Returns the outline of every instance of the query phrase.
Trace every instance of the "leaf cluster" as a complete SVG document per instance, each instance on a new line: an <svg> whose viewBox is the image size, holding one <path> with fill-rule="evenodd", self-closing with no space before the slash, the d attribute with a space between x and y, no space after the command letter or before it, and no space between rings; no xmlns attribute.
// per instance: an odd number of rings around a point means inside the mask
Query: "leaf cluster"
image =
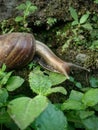
<svg viewBox="0 0 98 130"><path fill-rule="evenodd" d="M0 124L6 125L6 127L11 129L11 130L20 128L21 129L29 130L27 129L41 130L62 130L68 130L72 128L70 127L77 128L85 128L88 130L93 130L93 128L97 130L97 122L98 118L96 114L94 113L98 111L98 86L97 79L96 79L92 77L90 79L90 83L92 86L92 88L88 88L85 92L81 92L73 90L71 92L69 96L63 103L55 104L54 104L49 100L48 95L55 93L60 93L66 96L67 92L65 88L58 85L60 84L66 80L66 77L63 75L51 72L45 71L41 71L39 66L38 66L30 72L28 82L29 80L29 86L32 92L33 93L31 94L36 93L36 95L32 97L26 96L21 96L17 95L17 97L9 100L10 97L9 92L12 92L19 88L23 83L24 81L21 77L17 76L11 76L12 72L6 72L6 67L7 66L3 65L0 72L0 83L2 83L2 85L0 91ZM76 86L82 90L79 84L72 77L71 76L70 81L75 83ZM7 111L6 109L7 106Z"/></svg>

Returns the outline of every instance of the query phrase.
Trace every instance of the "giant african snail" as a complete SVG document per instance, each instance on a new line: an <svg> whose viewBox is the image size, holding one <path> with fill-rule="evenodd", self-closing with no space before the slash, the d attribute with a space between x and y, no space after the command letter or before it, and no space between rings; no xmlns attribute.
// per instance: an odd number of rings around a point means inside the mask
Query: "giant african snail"
<svg viewBox="0 0 98 130"><path fill-rule="evenodd" d="M20 33L16 32L18 33L13 33L1 35L0 38L0 68L4 62L8 68L12 69L14 68L18 68L24 66L30 62L33 58L36 52L40 57L42 57L43 58L47 65L47 66L44 67L47 68L50 70L64 74L67 78L69 78L68 74L70 70L70 67L74 66L79 68L87 70L84 68L71 63L66 62L62 60L53 53L46 45L39 41L35 40L32 34L28 33ZM43 66L45 65L41 63L42 67Z"/></svg>

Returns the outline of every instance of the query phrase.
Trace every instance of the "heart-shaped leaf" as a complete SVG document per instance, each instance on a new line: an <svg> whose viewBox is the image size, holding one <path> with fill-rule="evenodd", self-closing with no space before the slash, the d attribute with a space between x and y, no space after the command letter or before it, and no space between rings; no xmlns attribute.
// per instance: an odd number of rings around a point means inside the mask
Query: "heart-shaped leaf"
<svg viewBox="0 0 98 130"><path fill-rule="evenodd" d="M23 97L17 98L11 101L8 106L8 112L11 117L15 122L17 124L19 128L23 130L24 129L38 117L46 108L48 104L48 101L46 97L39 95L32 99L33 98Z"/></svg>

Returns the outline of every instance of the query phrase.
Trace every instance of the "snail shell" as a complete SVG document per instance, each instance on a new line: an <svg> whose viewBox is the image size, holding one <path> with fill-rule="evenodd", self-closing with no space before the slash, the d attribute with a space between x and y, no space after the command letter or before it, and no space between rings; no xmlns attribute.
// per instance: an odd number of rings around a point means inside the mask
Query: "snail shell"
<svg viewBox="0 0 98 130"><path fill-rule="evenodd" d="M25 65L32 60L35 53L35 40L33 36L33 35L25 33L11 33L9 34L1 35L0 38L0 66L4 63L5 63L7 67L12 69L13 68L17 68Z"/></svg>

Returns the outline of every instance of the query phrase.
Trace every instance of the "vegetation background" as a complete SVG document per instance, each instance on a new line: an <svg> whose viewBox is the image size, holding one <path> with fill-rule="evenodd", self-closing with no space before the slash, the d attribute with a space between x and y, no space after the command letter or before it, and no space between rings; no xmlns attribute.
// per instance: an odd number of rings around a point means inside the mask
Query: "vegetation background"
<svg viewBox="0 0 98 130"><path fill-rule="evenodd" d="M69 80L67 80L65 76L55 73L47 71L40 67L37 63L33 61L23 68L16 72L16 70L6 71L6 67L4 64L0 69L0 130L6 129L11 130L17 130L21 129L30 130L75 130L79 129L84 130L98 130L98 0L75 0L34 0L29 1L23 0L19 1L17 0L0 1L0 35L13 32L28 32L33 34L35 38L43 42L48 46L62 59L82 66L90 70L90 72L78 69L72 69Z"/></svg>

